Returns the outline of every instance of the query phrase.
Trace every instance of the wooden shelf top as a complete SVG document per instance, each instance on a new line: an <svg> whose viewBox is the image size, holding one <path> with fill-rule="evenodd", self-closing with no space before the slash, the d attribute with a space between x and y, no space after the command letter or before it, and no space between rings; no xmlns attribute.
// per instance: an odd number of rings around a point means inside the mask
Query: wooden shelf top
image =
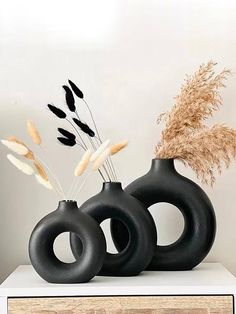
<svg viewBox="0 0 236 314"><path fill-rule="evenodd" d="M93 280L88 283L80 284L50 284L41 279L31 265L23 265L18 267L0 286L0 297L20 297L24 296L31 297L43 296L47 297L54 296L99 296L144 295L202 295L207 294L212 295L225 294L236 294L236 278L219 263L203 263L191 271L170 272L158 271L146 271L135 277L110 277L96 276Z"/></svg>

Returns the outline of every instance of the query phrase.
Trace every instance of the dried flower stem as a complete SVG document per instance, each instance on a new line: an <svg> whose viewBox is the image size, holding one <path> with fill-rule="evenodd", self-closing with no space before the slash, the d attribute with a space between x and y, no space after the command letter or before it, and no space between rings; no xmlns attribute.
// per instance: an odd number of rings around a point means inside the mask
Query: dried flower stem
<svg viewBox="0 0 236 314"><path fill-rule="evenodd" d="M53 184L52 182L53 187L57 193L65 199L65 194L61 186L59 181L45 161L37 155L36 154L36 159L39 160L48 171L50 174L54 182Z"/></svg>
<svg viewBox="0 0 236 314"><path fill-rule="evenodd" d="M74 196L74 194L72 194L72 199L77 199L79 194L79 193L83 187L88 178L90 174L88 172L87 174L80 184L79 186L75 192L76 192Z"/></svg>

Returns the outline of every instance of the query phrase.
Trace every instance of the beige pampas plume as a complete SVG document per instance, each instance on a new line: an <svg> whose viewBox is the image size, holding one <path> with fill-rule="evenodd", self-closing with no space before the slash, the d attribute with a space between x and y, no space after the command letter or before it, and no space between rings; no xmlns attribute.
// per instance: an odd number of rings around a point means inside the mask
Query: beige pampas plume
<svg viewBox="0 0 236 314"><path fill-rule="evenodd" d="M46 188L50 190L53 190L53 187L49 181L45 180L38 174L36 174L35 177L38 183L42 185Z"/></svg>
<svg viewBox="0 0 236 314"><path fill-rule="evenodd" d="M104 152L106 148L107 148L110 143L110 142L109 138L108 140L104 141L92 155L90 159L91 162L93 162L100 156L102 152Z"/></svg>
<svg viewBox="0 0 236 314"><path fill-rule="evenodd" d="M27 154L28 152L28 148L21 144L14 142L6 140L1 140L2 144L6 146L7 148L20 155L24 155L23 156Z"/></svg>
<svg viewBox="0 0 236 314"><path fill-rule="evenodd" d="M6 139L9 141L14 142L20 144L24 146L28 149L28 153L25 155L23 156L26 158L30 160L34 160L35 158L33 152L28 148L26 144L14 136L10 136Z"/></svg>
<svg viewBox="0 0 236 314"><path fill-rule="evenodd" d="M28 132L32 139L35 144L40 145L42 141L39 133L36 127L32 121L30 120L28 120L27 123L27 128Z"/></svg>
<svg viewBox="0 0 236 314"><path fill-rule="evenodd" d="M83 173L86 169L89 163L91 155L91 151L89 150L87 150L82 157L75 169L74 174L76 177L82 175Z"/></svg>
<svg viewBox="0 0 236 314"><path fill-rule="evenodd" d="M124 141L123 141L111 146L110 149L110 155L113 155L117 153L128 145L128 141L126 140Z"/></svg>
<svg viewBox="0 0 236 314"><path fill-rule="evenodd" d="M34 165L38 173L42 178L43 179L46 181L50 181L49 180L47 173L44 168L38 160L34 160Z"/></svg>
<svg viewBox="0 0 236 314"><path fill-rule="evenodd" d="M219 108L222 104L222 99L220 93L220 88L225 87L224 83L231 71L224 70L216 74L215 69L216 63L210 61L206 64L202 64L196 72L192 75L188 76L181 88L179 95L175 99L174 107L168 112L161 116L158 122L164 122L165 126L162 132L160 142L157 144L155 152L156 158L166 159L173 158L181 160L185 165L189 165L201 180L204 183L212 185L215 181L215 172L221 172L223 164L228 167L231 161L236 158L236 130L228 127L222 124L217 124L209 127L205 124L205 120L213 115Z"/></svg>
<svg viewBox="0 0 236 314"><path fill-rule="evenodd" d="M93 164L92 168L94 171L99 169L104 163L106 160L110 155L111 151L110 152L110 147L108 148L106 148L96 159Z"/></svg>
<svg viewBox="0 0 236 314"><path fill-rule="evenodd" d="M27 164L18 159L12 155L10 154L8 154L7 157L10 162L19 170L25 174L28 175L32 175L34 172L33 168L31 167Z"/></svg>

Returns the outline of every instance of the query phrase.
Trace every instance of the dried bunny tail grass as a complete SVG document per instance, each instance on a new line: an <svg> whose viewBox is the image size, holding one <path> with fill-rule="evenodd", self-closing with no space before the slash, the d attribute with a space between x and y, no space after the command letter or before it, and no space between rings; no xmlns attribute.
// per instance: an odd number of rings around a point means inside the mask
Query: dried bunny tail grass
<svg viewBox="0 0 236 314"><path fill-rule="evenodd" d="M104 163L108 157L109 157L111 152L110 147L108 148L106 148L96 159L93 164L92 168L94 171L99 169Z"/></svg>
<svg viewBox="0 0 236 314"><path fill-rule="evenodd" d="M126 140L124 141L123 141L111 146L110 149L110 155L113 155L117 153L121 150L125 148L128 144L128 141Z"/></svg>
<svg viewBox="0 0 236 314"><path fill-rule="evenodd" d="M45 181L49 181L49 179L47 173L44 168L38 160L34 160L34 165L37 171L38 175L40 175Z"/></svg>
<svg viewBox="0 0 236 314"><path fill-rule="evenodd" d="M53 188L52 184L48 181L43 179L39 174L35 174L35 177L38 183L42 185L46 188L50 190L53 190Z"/></svg>
<svg viewBox="0 0 236 314"><path fill-rule="evenodd" d="M22 172L27 175L32 175L34 172L33 168L31 167L27 164L18 159L12 155L8 153L7 158L16 168Z"/></svg>
<svg viewBox="0 0 236 314"><path fill-rule="evenodd" d="M212 185L215 181L215 172L221 173L223 166L229 167L231 161L236 158L236 130L223 125L216 124L211 128L206 128L191 136L187 135L183 135L163 144L158 144L156 148L156 158L172 158L179 159L186 165L190 166L197 175L202 181L204 183Z"/></svg>
<svg viewBox="0 0 236 314"><path fill-rule="evenodd" d="M91 162L93 162L100 156L102 152L104 152L110 143L111 142L108 138L108 140L104 141L92 155L90 159Z"/></svg>
<svg viewBox="0 0 236 314"><path fill-rule="evenodd" d="M42 142L40 135L36 127L33 122L34 121L28 120L27 121L27 128L28 132L32 139L35 144L40 145Z"/></svg>
<svg viewBox="0 0 236 314"><path fill-rule="evenodd" d="M28 149L24 145L14 142L6 140L1 140L2 144L6 146L7 148L16 153L23 156L27 154L28 153Z"/></svg>
<svg viewBox="0 0 236 314"><path fill-rule="evenodd" d="M224 70L216 75L214 69L216 63L210 60L207 64L203 64L199 67L198 71L191 76L187 76L184 84L182 85L180 94L175 99L175 103L171 111L165 115L166 124L165 128L162 132L162 142L170 141L176 137L189 132L197 131L202 128L204 120L213 114L214 111L218 110L219 107L222 103L218 88L225 87L224 83L223 83L231 72L228 70Z"/></svg>
<svg viewBox="0 0 236 314"><path fill-rule="evenodd" d="M91 155L91 151L89 150L87 150L82 157L75 169L74 174L77 178L77 176L81 176L83 174L87 167L89 163Z"/></svg>
<svg viewBox="0 0 236 314"><path fill-rule="evenodd" d="M33 152L29 149L25 143L18 139L14 136L10 136L6 139L9 141L14 142L20 144L24 146L28 149L28 153L25 155L23 156L26 158L30 160L34 160L35 158Z"/></svg>

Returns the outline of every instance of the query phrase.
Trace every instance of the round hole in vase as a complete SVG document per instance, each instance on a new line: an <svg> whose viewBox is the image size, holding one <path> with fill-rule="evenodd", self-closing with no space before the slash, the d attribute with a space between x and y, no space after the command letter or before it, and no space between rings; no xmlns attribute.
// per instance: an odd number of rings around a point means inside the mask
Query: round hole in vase
<svg viewBox="0 0 236 314"><path fill-rule="evenodd" d="M104 220L100 225L105 235L106 239L107 248L107 252L111 254L117 254L118 252L117 248L116 248L112 239L112 237L110 228L111 218ZM129 236L128 230L124 224L124 226L127 232L128 236ZM128 244L128 239L127 242Z"/></svg>
<svg viewBox="0 0 236 314"><path fill-rule="evenodd" d="M150 214L138 200L123 191L121 183L117 182L105 182L103 185L102 191L90 199L81 206L81 212L88 214L100 224L107 219L111 218L116 219L121 222L125 233L125 246L116 254L112 254L107 252L103 266L99 274L101 275L122 276L135 276L145 269L152 259L156 242L156 230L154 222ZM70 238L72 251L76 259L80 256L80 242L75 234L72 233Z"/></svg>
<svg viewBox="0 0 236 314"><path fill-rule="evenodd" d="M68 263L68 264L76 261L72 253L70 248L69 239L70 233L68 232L63 232L56 237L53 246L53 250L55 255L61 262Z"/></svg>
<svg viewBox="0 0 236 314"><path fill-rule="evenodd" d="M182 236L184 229L184 218L182 214L179 209L175 206L171 204L162 202L164 203L159 203L152 205L148 208L153 218L156 223L156 227L158 231L158 245L163 246L172 244L176 242Z"/></svg>
<svg viewBox="0 0 236 314"><path fill-rule="evenodd" d="M162 246L156 245L154 256L147 269L152 270L190 270L200 263L206 256L210 250L214 242L216 229L216 221L213 207L209 199L203 190L195 183L177 172L175 168L173 159L153 159L151 169L147 174L132 183L124 190L140 201L148 208L154 204L164 202L169 203L177 207L182 213L184 220L184 231L178 240L169 245ZM118 250L124 249L125 241L125 231L123 227L119 222L114 220L111 224L111 229L113 240Z"/></svg>
<svg viewBox="0 0 236 314"><path fill-rule="evenodd" d="M45 280L52 283L77 283L86 282L93 278L101 269L105 257L106 249L106 242L102 231L98 224L90 217L80 211L75 201L61 201L59 204L58 209L43 218L35 227L31 235L29 243L29 254L32 265L40 276ZM66 232L72 232L76 233L82 243L81 250L81 257L72 263L65 263L58 259L54 251L54 243L57 236Z"/></svg>

